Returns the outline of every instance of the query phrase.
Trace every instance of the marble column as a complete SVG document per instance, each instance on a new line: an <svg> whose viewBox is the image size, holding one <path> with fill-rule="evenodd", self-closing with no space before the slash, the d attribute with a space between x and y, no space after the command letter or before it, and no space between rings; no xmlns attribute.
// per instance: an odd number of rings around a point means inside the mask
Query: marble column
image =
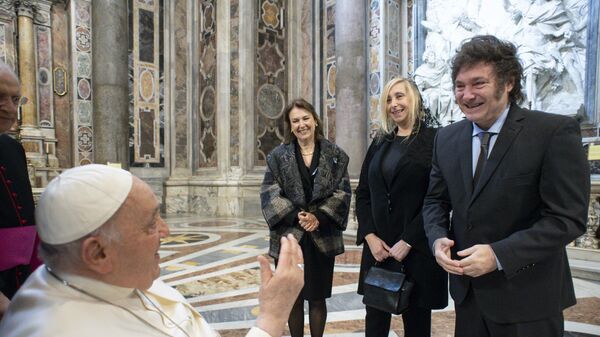
<svg viewBox="0 0 600 337"><path fill-rule="evenodd" d="M33 7L23 4L18 7L18 29L19 75L22 87L22 95L28 98L28 103L21 107L22 119L22 128L34 128L38 126L37 113L36 69L35 54L35 45L33 19Z"/></svg>
<svg viewBox="0 0 600 337"><path fill-rule="evenodd" d="M93 107L94 143L94 161L98 163L114 162L121 164L123 168L128 168L129 163L128 150L129 135L128 60L128 17L127 2L120 0L93 0L92 5L92 18L93 64L92 86L94 94Z"/></svg>
<svg viewBox="0 0 600 337"><path fill-rule="evenodd" d="M336 81L336 143L346 151L350 158L350 163L348 169L350 178L359 178L361 165L367 148L367 119L368 115L367 96L367 60L366 21L366 1L344 0L337 0L335 11L335 45L337 70Z"/></svg>

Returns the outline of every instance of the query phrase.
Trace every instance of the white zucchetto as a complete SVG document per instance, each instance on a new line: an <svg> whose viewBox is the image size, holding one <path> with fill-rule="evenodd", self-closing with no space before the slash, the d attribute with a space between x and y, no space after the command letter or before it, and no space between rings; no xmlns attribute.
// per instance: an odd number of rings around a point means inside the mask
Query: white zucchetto
<svg viewBox="0 0 600 337"><path fill-rule="evenodd" d="M52 180L47 186L41 196L35 211L36 227L42 241L49 244L64 244L81 238L102 226L110 217L114 215L126 199L131 189L133 182L133 177L130 172L120 169L98 164L91 164L68 169Z"/></svg>

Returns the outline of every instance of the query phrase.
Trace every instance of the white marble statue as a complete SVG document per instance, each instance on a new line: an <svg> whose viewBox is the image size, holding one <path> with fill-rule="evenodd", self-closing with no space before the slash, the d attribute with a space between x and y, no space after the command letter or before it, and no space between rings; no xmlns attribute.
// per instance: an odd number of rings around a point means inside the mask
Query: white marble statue
<svg viewBox="0 0 600 337"><path fill-rule="evenodd" d="M575 115L584 102L585 60L588 8L588 2L584 0L458 0L450 2L443 0L429 0L427 6L426 19L420 23L427 31L423 64L415 70L415 80L423 93L424 99L444 124L462 118L453 113L452 98L448 104L444 97L453 97L450 75L450 61L456 49L463 40L477 34L492 34L515 43L518 48L525 72L523 87L526 95L526 100L523 105L531 108L568 115ZM439 75L440 71L446 71L448 76Z"/></svg>

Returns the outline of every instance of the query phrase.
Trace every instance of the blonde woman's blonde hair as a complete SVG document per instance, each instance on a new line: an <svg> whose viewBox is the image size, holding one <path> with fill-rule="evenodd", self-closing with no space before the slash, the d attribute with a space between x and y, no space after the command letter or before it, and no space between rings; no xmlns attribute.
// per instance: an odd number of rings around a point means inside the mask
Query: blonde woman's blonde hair
<svg viewBox="0 0 600 337"><path fill-rule="evenodd" d="M407 95L411 100L412 103L409 107L408 116L413 125L412 135L418 132L421 126L422 121L424 118L424 112L422 100L419 90L414 82L402 77L396 77L387 82L381 94L379 105L379 112L381 124L380 125L380 132L384 135L389 135L393 133L396 127L395 123L389 115L387 111L387 100L392 87L399 83L403 84Z"/></svg>

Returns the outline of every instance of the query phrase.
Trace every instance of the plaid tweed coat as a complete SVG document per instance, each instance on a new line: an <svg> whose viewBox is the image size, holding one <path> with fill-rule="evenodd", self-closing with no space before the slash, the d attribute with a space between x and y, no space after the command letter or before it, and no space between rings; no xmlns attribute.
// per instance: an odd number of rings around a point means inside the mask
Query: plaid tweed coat
<svg viewBox="0 0 600 337"><path fill-rule="evenodd" d="M346 228L351 199L351 189L347 169L349 159L344 150L324 139L320 141L320 153L319 162L314 180L312 200L306 204L301 178L295 154L295 147L294 143L278 145L267 157L267 168L261 188L260 193L262 212L270 230L270 246L269 255L277 259L279 253L281 236L292 233L298 241L305 235L309 235L321 252L329 256L339 255L344 252L342 233ZM313 213L318 210L321 214L325 214L332 225L320 226L318 231L307 232L295 221L290 221L301 209Z"/></svg>

